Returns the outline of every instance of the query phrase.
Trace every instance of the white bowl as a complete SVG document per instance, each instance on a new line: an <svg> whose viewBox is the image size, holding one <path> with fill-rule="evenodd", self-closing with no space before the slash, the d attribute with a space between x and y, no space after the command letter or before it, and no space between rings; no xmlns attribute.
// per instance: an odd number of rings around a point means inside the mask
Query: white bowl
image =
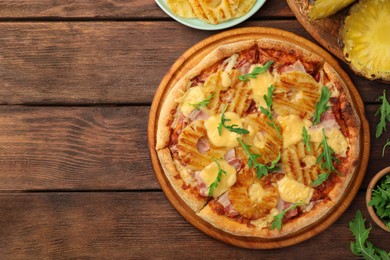
<svg viewBox="0 0 390 260"><path fill-rule="evenodd" d="M248 13L241 17L229 20L219 24L209 24L199 19L195 18L183 18L178 16L172 12L167 3L166 0L154 0L157 4L164 12L175 20L184 25L194 28L204 30L219 30L231 27L236 25L244 21L256 13L265 2L267 0L257 0L252 8Z"/></svg>

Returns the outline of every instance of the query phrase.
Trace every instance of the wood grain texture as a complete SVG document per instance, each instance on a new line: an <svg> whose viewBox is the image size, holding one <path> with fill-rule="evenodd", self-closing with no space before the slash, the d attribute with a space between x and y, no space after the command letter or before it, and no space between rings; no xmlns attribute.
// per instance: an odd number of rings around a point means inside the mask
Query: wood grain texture
<svg viewBox="0 0 390 260"><path fill-rule="evenodd" d="M157 5L154 0L101 0L80 0L76 1L62 0L55 1L53 0L2 0L0 3L0 18L59 18L91 18L96 19L103 18L114 19L118 18L125 19L144 19L169 18ZM261 10L255 14L255 18L268 17L294 17L290 9L285 1L277 0L268 0Z"/></svg>
<svg viewBox="0 0 390 260"><path fill-rule="evenodd" d="M0 104L94 104L98 103L123 104L133 103L140 104L150 104L161 79L178 57L193 45L216 32L194 30L174 22L75 22L53 23L46 22L28 23L14 23L0 23ZM374 102L381 93L385 87L384 83L372 82L354 75L345 65L344 67L354 82L365 102ZM312 39L297 21L289 21L268 21L246 22L242 26L266 26L287 30L307 38ZM170 37L172 32L176 37ZM156 48L156 44L161 47Z"/></svg>
<svg viewBox="0 0 390 260"><path fill-rule="evenodd" d="M79 108L53 107L18 107L2 106L0 110L0 172L0 190L82 189L87 190L109 190L157 188L149 160L146 135L148 107L83 107Z"/></svg>
<svg viewBox="0 0 390 260"><path fill-rule="evenodd" d="M149 108L145 106L115 107L36 107L2 106L0 110L0 162L0 191L21 190L113 190L117 189L130 190L142 190L161 189L155 178L149 158L146 133ZM370 178L377 172L387 166L390 159L390 149L386 150L385 157L381 158L381 151L386 139L390 138L390 134L386 133L379 139L374 138L375 128L378 119L374 115L379 106L375 105L366 105L366 112L371 128L371 149L368 167L362 187L367 187Z"/></svg>
<svg viewBox="0 0 390 260"><path fill-rule="evenodd" d="M218 241L209 237L185 221L173 208L166 199L162 192L144 193L146 192L114 193L103 192L95 193L49 193L0 193L0 210L2 214L0 221L0 251L2 256L9 259L41 258L61 259L65 258L136 259L172 259L172 257L183 259L205 258L210 257L218 259L231 257L240 258L254 258L277 259L284 258L297 259L302 256L303 252L308 259L355 259L349 248L349 244L353 237L348 228L348 223L354 216L357 209L361 210L369 223L373 223L370 219L364 204L364 192L360 192L346 213L336 222L326 230L311 239L299 244L279 250L251 250L239 248ZM374 225L370 235L370 240L377 246L389 251L388 233ZM320 250L328 249L325 253Z"/></svg>
<svg viewBox="0 0 390 260"><path fill-rule="evenodd" d="M291 8L298 20L307 31L326 49L332 53L341 60L345 62L343 54L338 41L339 37L339 30L348 11L347 9L339 12L334 15L325 18L312 21L309 21L308 14L308 0L287 0L287 2Z"/></svg>

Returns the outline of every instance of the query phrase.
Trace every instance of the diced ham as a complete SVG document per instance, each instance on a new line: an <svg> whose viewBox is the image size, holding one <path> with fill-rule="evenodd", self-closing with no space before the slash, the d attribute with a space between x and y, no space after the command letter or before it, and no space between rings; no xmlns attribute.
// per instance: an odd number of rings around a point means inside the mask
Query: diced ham
<svg viewBox="0 0 390 260"><path fill-rule="evenodd" d="M311 127L312 130L321 128L328 129L340 129L340 127L336 120L336 119L331 109L329 109L321 115L320 123Z"/></svg>
<svg viewBox="0 0 390 260"><path fill-rule="evenodd" d="M228 192L225 192L224 194L219 197L217 202L221 204L224 208L224 210L227 215L231 217L239 215L238 214L238 212L234 210L234 209L230 201L228 196Z"/></svg>
<svg viewBox="0 0 390 260"><path fill-rule="evenodd" d="M298 208L293 208L295 209L288 210L285 215L284 217L288 219L289 218L290 218L294 217L298 215Z"/></svg>
<svg viewBox="0 0 390 260"><path fill-rule="evenodd" d="M245 58L241 60L237 65L238 70L243 74L245 74L249 73L250 68L252 63L248 62Z"/></svg>
<svg viewBox="0 0 390 260"><path fill-rule="evenodd" d="M194 177L197 183L198 188L199 190L199 194L203 196L208 196L208 189L206 185L200 175L201 171L197 171L194 173Z"/></svg>
<svg viewBox="0 0 390 260"><path fill-rule="evenodd" d="M200 120L207 120L209 117L209 115L205 112L201 110L194 109L190 114L189 117L191 121Z"/></svg>
<svg viewBox="0 0 390 260"><path fill-rule="evenodd" d="M242 168L242 164L240 159L236 158L232 158L234 159L229 159L231 160L227 161L229 165L233 166L236 170L237 172Z"/></svg>
<svg viewBox="0 0 390 260"><path fill-rule="evenodd" d="M279 197L277 204L277 210L280 212L286 209L292 205L293 204L285 201L284 201L280 198ZM288 219L289 218L291 218L297 215L298 213L298 208L293 208L295 209L288 210L285 215L284 217Z"/></svg>
<svg viewBox="0 0 390 260"><path fill-rule="evenodd" d="M232 149L228 150L224 156L224 160L227 161L228 161L235 158L236 154L235 156L235 149Z"/></svg>
<svg viewBox="0 0 390 260"><path fill-rule="evenodd" d="M198 139L197 146L197 150L202 154L203 154L210 150L210 145L207 139L208 138L202 137Z"/></svg>
<svg viewBox="0 0 390 260"><path fill-rule="evenodd" d="M295 63L281 68L280 71L282 74L285 73L289 72L296 71L306 72L305 68L301 62L300 60L296 61Z"/></svg>
<svg viewBox="0 0 390 260"><path fill-rule="evenodd" d="M229 164L235 168L237 172L242 168L242 164L240 159L236 158L235 149L231 149L226 154L225 153L224 160L228 162L228 164Z"/></svg>

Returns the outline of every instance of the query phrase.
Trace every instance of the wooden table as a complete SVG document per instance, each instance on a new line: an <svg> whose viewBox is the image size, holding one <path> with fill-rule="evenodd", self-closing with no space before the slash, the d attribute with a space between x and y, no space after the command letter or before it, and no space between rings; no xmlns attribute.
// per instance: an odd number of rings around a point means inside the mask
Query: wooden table
<svg viewBox="0 0 390 260"><path fill-rule="evenodd" d="M371 125L372 137L370 161L363 184L353 203L337 222L318 235L302 243L282 249L266 250L252 250L235 247L209 237L184 220L167 200L155 178L151 165L147 145L147 121L151 102L161 79L176 59L186 50L199 41L216 33L188 28L172 20L151 0L111 1L107 0L52 1L48 0L2 0L0 4L0 133L0 254L5 258L129 258L289 258L314 257L339 259L354 258L348 247L353 238L347 225L359 208L370 223L363 196L369 180L379 170L389 165L390 151L382 159L381 150L388 133L376 140L373 135L378 118L373 115L378 108L377 98L388 86L382 83L365 80L352 74L346 65L342 64L351 77L364 99L367 117ZM297 21L283 0L268 0L256 15L239 27L266 26L284 29L313 40ZM374 225L369 239L376 245L390 251L389 234Z"/></svg>

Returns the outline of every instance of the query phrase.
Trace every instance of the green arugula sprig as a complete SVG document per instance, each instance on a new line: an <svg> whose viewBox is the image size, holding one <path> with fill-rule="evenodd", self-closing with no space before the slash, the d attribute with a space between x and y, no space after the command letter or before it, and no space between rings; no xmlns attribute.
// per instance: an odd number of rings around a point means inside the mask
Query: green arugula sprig
<svg viewBox="0 0 390 260"><path fill-rule="evenodd" d="M268 70L268 68L275 62L272 60L267 62L266 62L264 66L262 67L255 67L251 73L245 74L238 76L238 79L242 81L247 81L251 78L256 78L259 74L263 73Z"/></svg>
<svg viewBox="0 0 390 260"><path fill-rule="evenodd" d="M225 117L225 112L227 108L227 105L226 105L221 115L221 119L219 124L217 128L220 136L222 135L222 129L225 128L230 131L239 134L248 134L249 132L248 130L241 128L237 127L239 126L235 124L231 125L230 126L225 124L227 122L231 121L231 120Z"/></svg>
<svg viewBox="0 0 390 260"><path fill-rule="evenodd" d="M273 230L276 228L279 230L281 230L283 222L282 223L283 218L287 212L288 211L294 209L299 206L304 205L305 203L301 201L294 203L289 207L283 210L278 214L275 216L274 217L274 221L273 221L271 226L270 229Z"/></svg>
<svg viewBox="0 0 390 260"><path fill-rule="evenodd" d="M272 110L271 112L272 104L272 97L274 89L274 87L272 84L268 89L267 95L263 95L265 96L263 97L266 103L267 107L267 108L260 106L260 110L261 110L263 114L265 114L270 121L271 121L271 123L267 123L268 125L273 127L275 130L279 138L281 138L280 131L280 127L276 126L274 119L272 115Z"/></svg>
<svg viewBox="0 0 390 260"><path fill-rule="evenodd" d="M383 145L382 153L382 157L384 157L385 152L385 148L386 150L387 146L390 146L390 139L387 139L387 140L384 146Z"/></svg>
<svg viewBox="0 0 390 260"><path fill-rule="evenodd" d="M329 101L330 97L330 91L328 87L326 86L322 86L320 97L316 104L316 108L315 113L313 119L313 124L318 124L320 121L322 113L326 112L328 110L329 106L327 105Z"/></svg>
<svg viewBox="0 0 390 260"><path fill-rule="evenodd" d="M354 236L356 241L351 241L350 248L354 255L361 257L365 259L390 260L390 254L385 251L374 246L371 242L367 240L369 236L371 230L371 226L367 229L365 225L365 221L360 210L358 210L353 220L349 222L349 227Z"/></svg>
<svg viewBox="0 0 390 260"><path fill-rule="evenodd" d="M386 97L386 92L384 89L383 94L384 95L379 97L379 101L382 101L382 103L380 107L375 114L375 116L379 115L380 113L380 120L376 128L376 138L380 137L382 135L383 131L387 131L386 126L387 123L390 122L390 105Z"/></svg>
<svg viewBox="0 0 390 260"><path fill-rule="evenodd" d="M305 146L307 152L311 152L311 149L310 136L307 131L305 127L303 127L302 132L302 136Z"/></svg>
<svg viewBox="0 0 390 260"><path fill-rule="evenodd" d="M197 110L200 110L202 106L203 107L207 107L207 106L210 102L213 97L214 97L215 93L214 91L212 94L205 99L199 102L194 104L189 104L195 107L194 108Z"/></svg>
<svg viewBox="0 0 390 260"><path fill-rule="evenodd" d="M240 144L248 156L248 165L250 168L254 168L256 170L256 174L258 178L261 178L262 176L266 176L271 172L279 170L279 167L275 165L279 162L279 161L281 157L281 154L279 153L277 158L271 162L272 163L268 166L257 162L257 158L261 157L261 155L251 153L249 149L250 149L251 146L246 144L239 138L237 138L237 140Z"/></svg>
<svg viewBox="0 0 390 260"><path fill-rule="evenodd" d="M212 196L213 193L215 188L217 187L221 180L222 176L222 174L226 175L227 174L225 170L222 169L218 161L219 160L213 159L213 161L217 164L218 168L218 171L217 176L213 183L209 186L209 196Z"/></svg>
<svg viewBox="0 0 390 260"><path fill-rule="evenodd" d="M336 162L340 164L340 161L334 155L335 153L333 149L328 145L327 140L324 129L322 129L323 137L323 138L319 146L319 147L323 146L323 152L317 157L316 164L320 163L323 159L323 161L321 165L321 169L326 172L324 172L320 174L316 180L312 182L311 186L317 186L321 185L324 181L326 181L329 176L331 172L335 172L338 174L340 174L334 166L333 163Z"/></svg>
<svg viewBox="0 0 390 260"><path fill-rule="evenodd" d="M374 209L379 218L383 221L386 226L390 229L390 175L387 175L382 178L378 184L372 191L372 196L370 201L368 204L369 206L373 206Z"/></svg>

